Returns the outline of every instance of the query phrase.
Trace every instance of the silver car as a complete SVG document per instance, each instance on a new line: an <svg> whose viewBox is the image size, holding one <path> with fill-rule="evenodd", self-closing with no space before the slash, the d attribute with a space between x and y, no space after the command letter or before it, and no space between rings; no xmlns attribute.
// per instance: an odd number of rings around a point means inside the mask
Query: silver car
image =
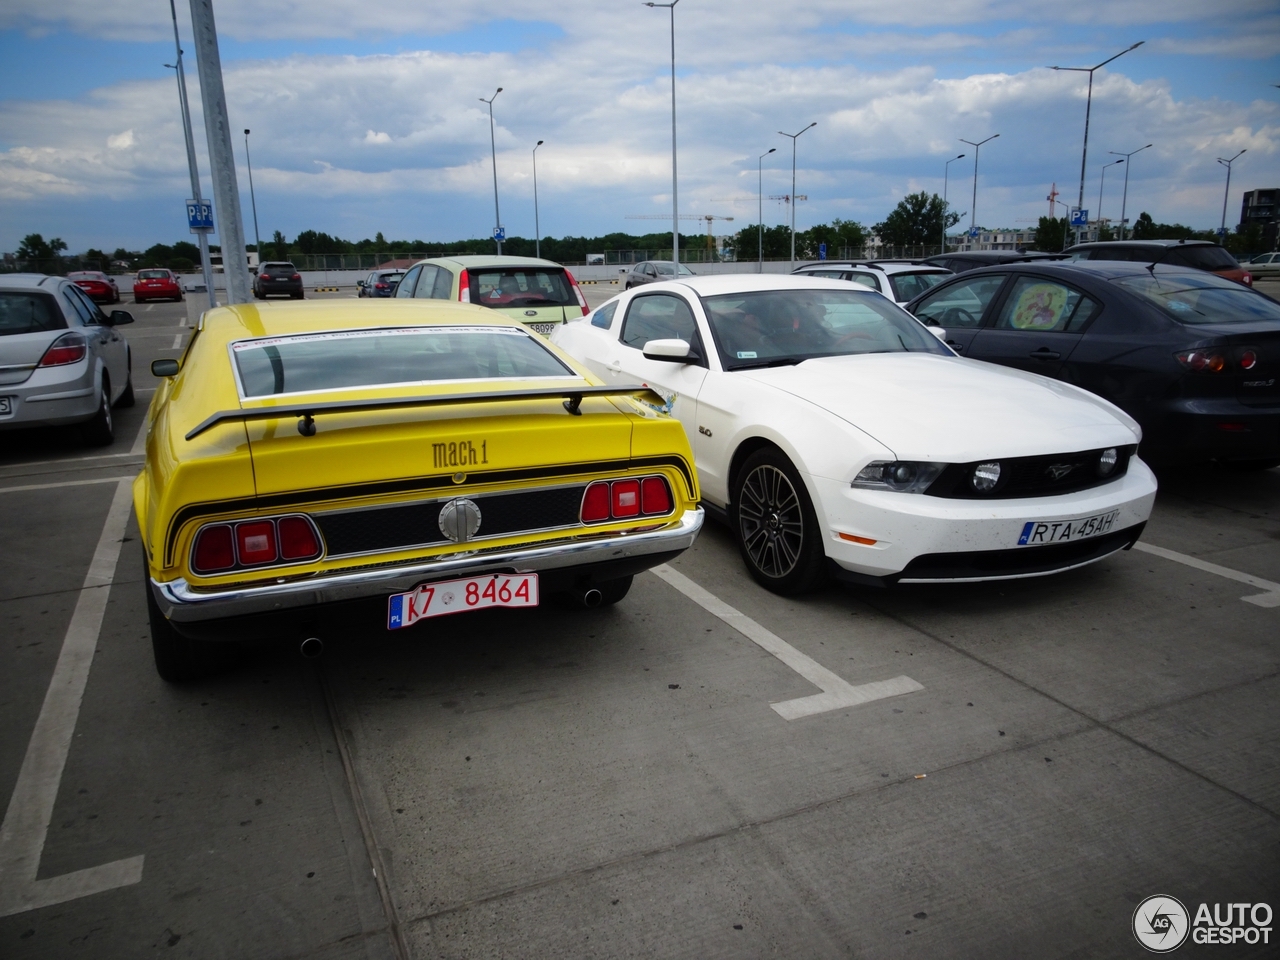
<svg viewBox="0 0 1280 960"><path fill-rule="evenodd" d="M108 445L114 438L111 406L128 407L134 403L129 344L114 328L134 321L128 311L118 310L106 315L76 284L63 278L31 274L18 274L0 278L0 430L39 426L78 424L87 444Z"/></svg>
<svg viewBox="0 0 1280 960"><path fill-rule="evenodd" d="M635 264L627 275L625 282L625 288L630 289L635 286L666 280L677 279L673 270L672 261L646 261ZM678 277L692 276L695 274L682 263L678 265Z"/></svg>

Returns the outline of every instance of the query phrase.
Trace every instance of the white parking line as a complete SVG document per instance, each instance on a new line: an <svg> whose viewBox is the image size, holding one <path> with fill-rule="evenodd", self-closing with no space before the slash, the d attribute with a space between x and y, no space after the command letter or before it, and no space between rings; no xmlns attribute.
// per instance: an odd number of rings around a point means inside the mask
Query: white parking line
<svg viewBox="0 0 1280 960"><path fill-rule="evenodd" d="M154 308L154 304L149 304L144 308L144 312L151 312Z"/></svg>
<svg viewBox="0 0 1280 960"><path fill-rule="evenodd" d="M754 642L822 690L819 694L771 704L772 708L787 721L820 713L923 690L924 686L904 675L889 679L855 686L813 660L752 619L738 611L666 564L652 568L651 572L712 614Z"/></svg>
<svg viewBox="0 0 1280 960"><path fill-rule="evenodd" d="M176 350L180 348L183 340L184 334L179 333L175 336L174 341L172 345L172 349Z"/></svg>
<svg viewBox="0 0 1280 960"><path fill-rule="evenodd" d="M1280 607L1280 584L1167 549L1142 542L1134 543L1134 549L1186 565L1199 570L1265 590L1265 593L1241 597L1243 601L1265 608L1273 608Z"/></svg>
<svg viewBox="0 0 1280 960"><path fill-rule="evenodd" d="M0 916L8 916L140 882L145 857L141 855L41 880L36 878L48 830L95 651L131 506L130 484L122 479L116 490L99 541L78 598L46 696L34 728L0 832Z"/></svg>
<svg viewBox="0 0 1280 960"><path fill-rule="evenodd" d="M134 480L134 476L110 476L91 479L5 487L0 487L0 494L36 490L40 490L123 481L129 481L130 483Z"/></svg>

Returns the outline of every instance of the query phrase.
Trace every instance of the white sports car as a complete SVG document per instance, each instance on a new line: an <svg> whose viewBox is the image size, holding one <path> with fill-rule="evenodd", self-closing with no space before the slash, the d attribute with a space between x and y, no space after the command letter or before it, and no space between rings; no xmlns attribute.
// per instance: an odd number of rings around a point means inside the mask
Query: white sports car
<svg viewBox="0 0 1280 960"><path fill-rule="evenodd" d="M958 357L921 323L881 295L834 280L796 276L724 275L658 283L621 294L582 319L557 328L551 339L606 380L643 381L668 400L665 408L682 421L694 450L705 506L730 524L752 577L776 593L794 593L814 587L830 575L861 583L985 580L1050 574L1096 561L1137 541L1153 506L1157 481L1135 453L1142 434L1137 423L1114 405L1081 389L1029 373Z"/></svg>

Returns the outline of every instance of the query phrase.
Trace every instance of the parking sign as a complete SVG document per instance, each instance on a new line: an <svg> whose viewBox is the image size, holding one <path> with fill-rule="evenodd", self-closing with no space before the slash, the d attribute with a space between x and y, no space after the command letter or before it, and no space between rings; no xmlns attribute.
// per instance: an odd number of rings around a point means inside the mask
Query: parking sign
<svg viewBox="0 0 1280 960"><path fill-rule="evenodd" d="M1071 208L1071 218L1070 222L1071 226L1084 227L1088 227L1088 210L1080 208Z"/></svg>
<svg viewBox="0 0 1280 960"><path fill-rule="evenodd" d="M212 202L205 200L197 201L193 199L187 199L186 204L190 233L211 232L214 228Z"/></svg>
<svg viewBox="0 0 1280 960"><path fill-rule="evenodd" d="M501 226L496 226L493 230L493 239L500 242L505 240L505 227Z"/></svg>
<svg viewBox="0 0 1280 960"><path fill-rule="evenodd" d="M824 261L827 259L827 246L825 243L821 243L818 248L819 260Z"/></svg>

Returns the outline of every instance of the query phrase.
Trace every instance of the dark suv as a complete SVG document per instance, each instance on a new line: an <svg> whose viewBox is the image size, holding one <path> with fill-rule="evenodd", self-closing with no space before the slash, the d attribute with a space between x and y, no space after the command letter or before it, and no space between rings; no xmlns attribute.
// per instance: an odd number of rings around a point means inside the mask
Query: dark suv
<svg viewBox="0 0 1280 960"><path fill-rule="evenodd" d="M1073 260L1086 260L1131 261L1145 263L1154 263L1205 270L1249 286L1253 284L1251 274L1242 267L1229 252L1216 243L1202 240L1123 240L1080 243L1067 249L1065 253Z"/></svg>
<svg viewBox="0 0 1280 960"><path fill-rule="evenodd" d="M253 282L253 291L255 298L264 299L269 296L288 296L295 299L304 299L303 281L295 266L290 262L267 262L262 264Z"/></svg>

